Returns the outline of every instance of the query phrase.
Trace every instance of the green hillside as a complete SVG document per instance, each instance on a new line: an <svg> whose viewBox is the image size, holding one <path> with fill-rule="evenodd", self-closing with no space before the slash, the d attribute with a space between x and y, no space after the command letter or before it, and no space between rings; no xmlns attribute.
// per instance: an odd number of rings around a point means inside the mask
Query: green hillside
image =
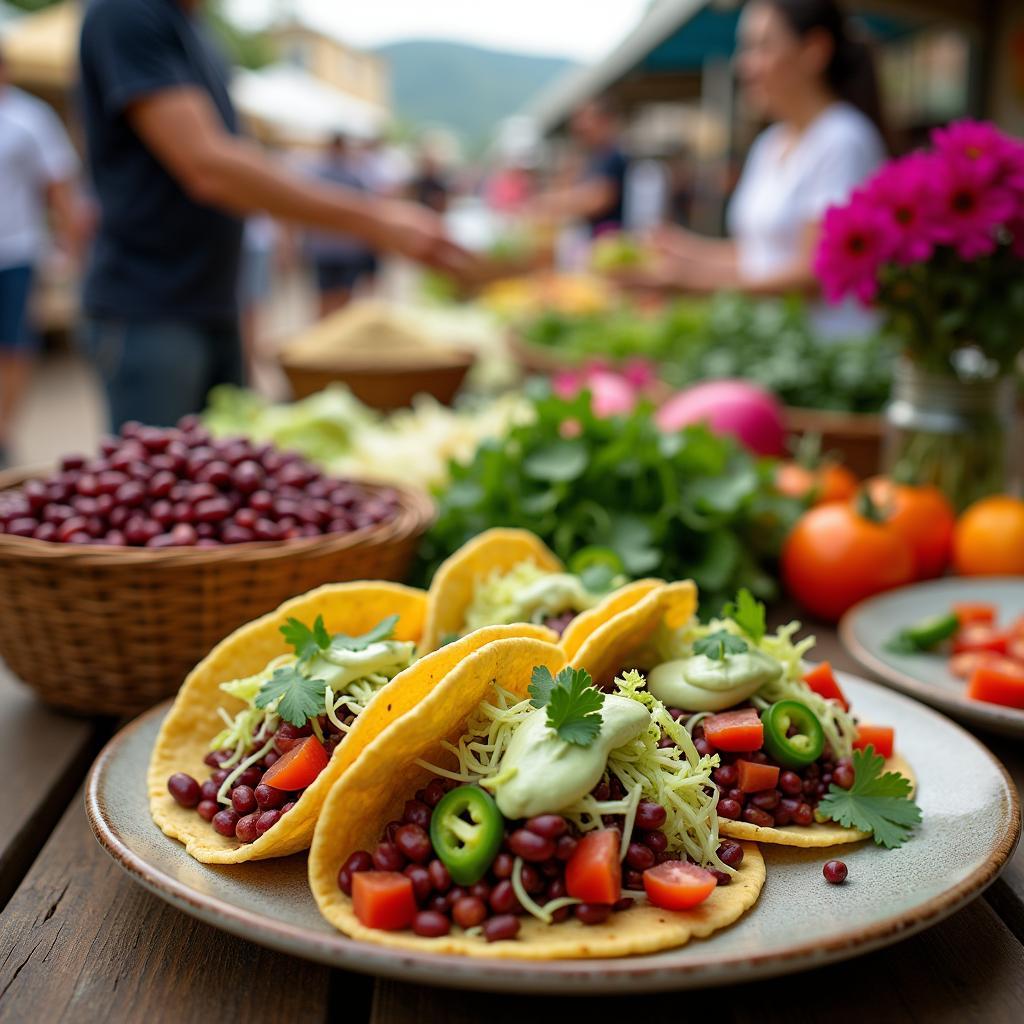
<svg viewBox="0 0 1024 1024"><path fill-rule="evenodd" d="M529 98L575 65L569 60L496 51L458 43L423 40L411 40L382 46L379 51L391 64L395 111L402 121L414 123L432 122L445 124L457 131L470 146L485 142L499 119L517 111Z"/></svg>

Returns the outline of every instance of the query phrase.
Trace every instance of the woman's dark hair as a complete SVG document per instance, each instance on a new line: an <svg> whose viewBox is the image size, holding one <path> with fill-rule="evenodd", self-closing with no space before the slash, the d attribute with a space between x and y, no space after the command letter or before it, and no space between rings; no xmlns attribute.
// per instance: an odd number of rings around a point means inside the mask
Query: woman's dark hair
<svg viewBox="0 0 1024 1024"><path fill-rule="evenodd" d="M873 52L868 43L853 32L848 19L836 0L767 0L780 13L794 32L802 38L815 31L825 32L833 40L833 55L826 72L827 81L838 97L856 107L874 123L884 137L888 137Z"/></svg>

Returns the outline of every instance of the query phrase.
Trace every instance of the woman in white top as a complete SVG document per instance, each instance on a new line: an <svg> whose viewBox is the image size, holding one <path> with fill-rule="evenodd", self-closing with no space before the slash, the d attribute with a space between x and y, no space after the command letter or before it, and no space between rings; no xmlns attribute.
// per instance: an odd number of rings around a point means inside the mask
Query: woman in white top
<svg viewBox="0 0 1024 1024"><path fill-rule="evenodd" d="M813 271L813 257L823 216L829 206L843 202L885 159L878 88L872 57L868 47L850 35L845 17L834 0L750 0L740 19L738 69L750 105L774 123L755 140L728 212L729 240L709 239L674 227L661 230L655 244L661 256L655 275L663 286L697 293L733 289L761 296L800 292L818 297L819 287ZM816 299L811 312L818 334L824 339L851 336L870 331L874 323L872 315L855 306L829 307Z"/></svg>

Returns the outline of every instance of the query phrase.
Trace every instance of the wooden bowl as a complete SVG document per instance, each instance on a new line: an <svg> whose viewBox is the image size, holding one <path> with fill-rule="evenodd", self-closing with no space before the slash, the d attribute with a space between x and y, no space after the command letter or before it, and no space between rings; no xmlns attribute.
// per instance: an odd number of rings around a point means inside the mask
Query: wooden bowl
<svg viewBox="0 0 1024 1024"><path fill-rule="evenodd" d="M882 453L885 425L884 418L877 414L850 413L794 407L785 407L785 420L787 432L801 436L805 434L816 434L821 436L821 453L834 453L841 457L843 463L859 477L864 478L878 474L882 468Z"/></svg>

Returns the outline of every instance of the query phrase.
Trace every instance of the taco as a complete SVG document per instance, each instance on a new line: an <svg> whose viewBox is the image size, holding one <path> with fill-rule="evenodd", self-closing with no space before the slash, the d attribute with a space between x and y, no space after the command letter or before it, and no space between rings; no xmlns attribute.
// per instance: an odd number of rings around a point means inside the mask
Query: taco
<svg viewBox="0 0 1024 1024"><path fill-rule="evenodd" d="M417 707L375 738L327 796L308 859L311 889L327 921L354 938L392 947L473 956L533 959L621 956L675 947L731 924L754 904L765 880L764 863L755 844L719 840L709 757L700 757L689 735L645 689L639 673L626 674L607 694L595 689L587 673L566 667L563 650L551 643L526 638L491 641L461 660Z"/></svg>
<svg viewBox="0 0 1024 1024"><path fill-rule="evenodd" d="M723 616L704 625L696 616L697 593L692 581L668 584L610 620L591 636L571 660L603 684L624 669L638 669L646 675L649 690L689 732L699 752L719 759L712 777L721 794L717 806L722 836L797 847L826 847L874 837L881 845L899 845L920 816L910 799L915 781L909 765L892 747L892 729L859 725L827 664L812 670L803 660L815 641L811 638L793 642L800 623L791 623L770 634L766 629L764 607L745 590ZM895 815L905 820L866 827L841 791L860 791L885 771L898 777L883 784L887 794L898 798ZM860 753L869 738L886 761Z"/></svg>
<svg viewBox="0 0 1024 1024"><path fill-rule="evenodd" d="M454 664L480 644L504 635L554 636L540 627L509 627L458 642L440 656L413 662L415 644L421 636L426 608L425 592L390 583L348 583L325 586L295 599L228 636L189 674L161 728L147 775L153 820L166 834L184 843L189 854L206 863L234 863L287 855L309 847L318 812L332 783L347 769L363 746L398 716L411 709Z"/></svg>
<svg viewBox="0 0 1024 1024"><path fill-rule="evenodd" d="M486 531L462 546L437 568L430 587L427 619L421 648L425 653L483 626L519 622L542 623L561 635L588 609L594 613L573 633L577 639L623 606L622 602L635 599L657 585L659 581L639 581L617 591L626 580L621 562L612 550L601 548L583 549L574 560L575 572L567 571L559 559L537 536L525 530L496 528ZM599 608L615 592L620 602L612 612Z"/></svg>

